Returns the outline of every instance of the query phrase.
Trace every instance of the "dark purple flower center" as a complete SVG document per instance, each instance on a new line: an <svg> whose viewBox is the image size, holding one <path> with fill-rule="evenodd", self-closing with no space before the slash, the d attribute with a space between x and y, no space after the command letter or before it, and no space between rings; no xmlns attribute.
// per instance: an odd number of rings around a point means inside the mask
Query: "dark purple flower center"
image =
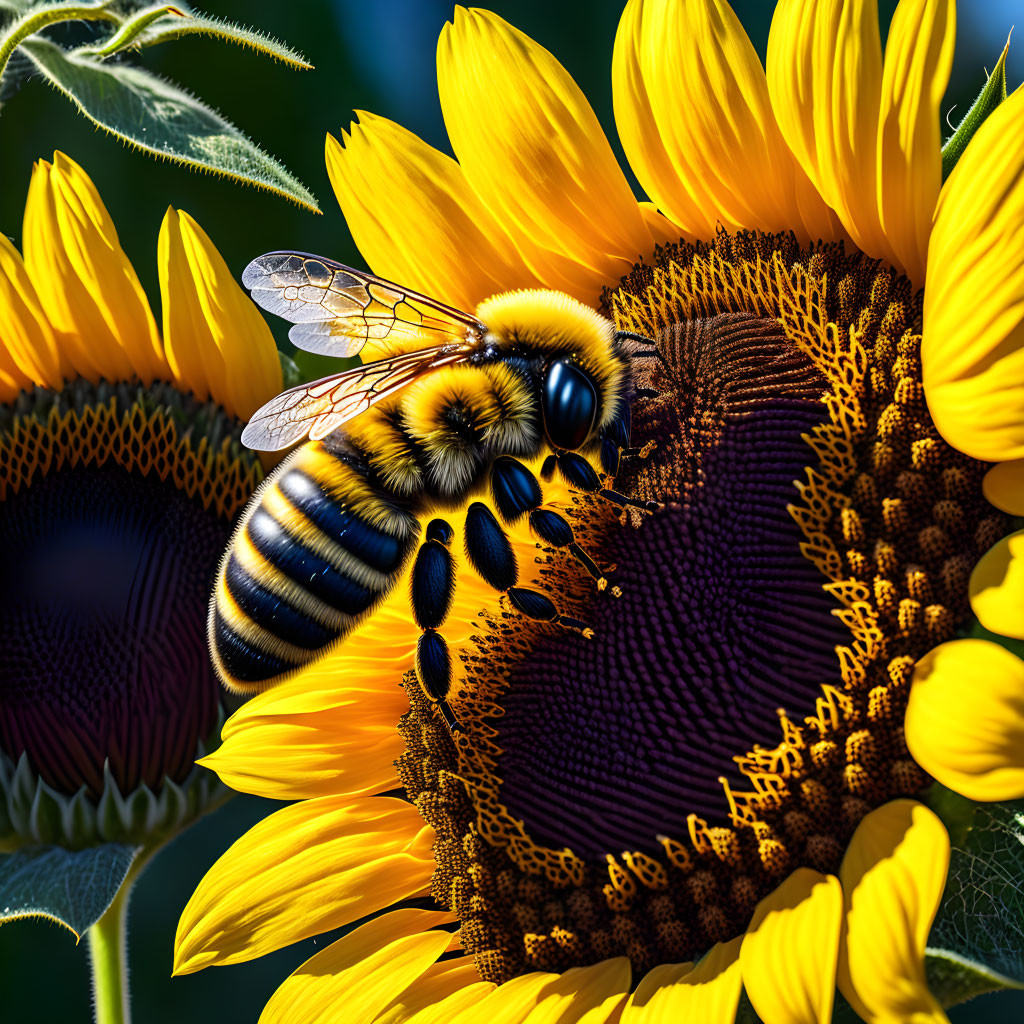
<svg viewBox="0 0 1024 1024"><path fill-rule="evenodd" d="M179 782L191 771L198 742L208 735L217 722L219 692L207 654L205 622L208 595L216 565L230 532L230 520L179 490L171 480L128 470L113 462L58 469L7 496L0 506L0 648L0 749L15 760L26 751L33 767L52 787L71 795L84 784L95 794L102 792L104 761L125 794L143 782L156 789L166 776Z"/></svg>
<svg viewBox="0 0 1024 1024"><path fill-rule="evenodd" d="M663 501L667 507L628 529L605 517L606 528L592 530L588 546L601 565L618 565L609 581L621 587L621 597L592 593L577 614L591 623L597 635L590 641L568 631L546 636L516 663L501 702L505 714L494 722L502 752L497 768L504 804L535 840L586 857L624 850L655 850L659 834L684 835L691 811L720 822L723 810L721 778L748 789L732 758L778 735L778 709L807 714L825 682L842 685L834 646L848 641L849 633L831 613L836 604L821 590L825 579L799 549L804 537L786 507L799 499L795 483L816 460L803 436L824 419L824 380L772 321L731 314L679 326L661 343L667 365L655 364L646 383L660 392L658 399L634 402L634 443L658 442L650 458L626 463L615 485L635 497Z"/></svg>

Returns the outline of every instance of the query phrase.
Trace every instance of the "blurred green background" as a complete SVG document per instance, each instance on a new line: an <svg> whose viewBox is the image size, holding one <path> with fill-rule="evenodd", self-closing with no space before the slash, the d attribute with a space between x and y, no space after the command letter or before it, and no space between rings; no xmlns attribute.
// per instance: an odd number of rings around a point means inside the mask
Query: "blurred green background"
<svg viewBox="0 0 1024 1024"><path fill-rule="evenodd" d="M454 7L440 0L320 0L210 0L201 10L265 30L301 50L317 70L297 73L246 51L193 38L146 52L145 66L181 83L213 105L287 165L320 199L323 217L302 211L277 198L129 152L74 113L70 104L38 81L29 83L0 111L0 228L20 246L22 208L33 161L60 148L82 164L95 181L117 225L121 241L159 311L155 258L158 227L168 204L187 210L206 228L236 275L254 255L275 248L299 248L362 264L332 197L323 161L324 134L347 126L355 109L368 109L396 120L447 151L434 77L436 35ZM170 978L171 952L178 912L209 865L252 824L279 805L240 796L162 850L135 888L130 919L131 974L134 1016L138 1024L208 1020L223 1024L251 1024L281 979L335 936L306 941L254 962L177 979ZM58 926L43 921L11 923L0 929L0 1021L85 1023L92 1020L86 948ZM489 6L554 52L583 88L614 141L609 62L622 0L496 0ZM960 3L956 61L944 109L955 124L978 92L1022 9L1021 0ZM1024 993L984 997L951 1012L952 1021L1018 1022L1024 1017ZM765 0L732 0L763 57L773 5ZM1007 66L1011 89L1024 75L1024 50L1018 46ZM886 26L895 2L881 0L881 18ZM280 344L287 327L274 323Z"/></svg>

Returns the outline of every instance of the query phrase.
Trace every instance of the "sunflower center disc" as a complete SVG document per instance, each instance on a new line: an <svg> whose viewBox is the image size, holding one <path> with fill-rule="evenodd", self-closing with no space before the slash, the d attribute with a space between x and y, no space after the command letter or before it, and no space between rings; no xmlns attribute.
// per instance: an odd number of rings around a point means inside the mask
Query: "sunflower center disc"
<svg viewBox="0 0 1024 1024"><path fill-rule="evenodd" d="M62 469L7 497L0 507L0 549L5 552L0 578L0 746L14 760L26 751L35 769L52 787L72 795L84 782L96 794L102 792L105 759L123 794L143 783L156 788L166 775L180 781L190 772L197 744L216 723L218 690L207 654L205 624L208 595L217 561L230 533L230 522L154 475L143 476L109 464Z"/></svg>
<svg viewBox="0 0 1024 1024"><path fill-rule="evenodd" d="M797 711L812 706L823 682L840 683L835 647L846 639L818 571L800 552L801 533L786 507L798 497L794 484L813 457L803 436L822 420L825 383L806 358L788 342L777 322L732 314L678 326L661 341L666 366L657 364L643 384L660 391L659 399L634 403L634 436L658 445L649 458L628 460L616 482L628 494L665 503L665 508L631 528L594 529L586 545L601 565L617 565L609 581L623 590L618 601L593 593L579 615L594 625L594 642L567 631L545 638L515 667L502 702L504 715L497 720L501 792L510 814L523 820L530 835L555 847L568 846L581 856L601 856L608 850L655 850L659 833L684 834L688 812L722 818L722 775L739 782L732 756L770 737L778 726L778 707Z"/></svg>

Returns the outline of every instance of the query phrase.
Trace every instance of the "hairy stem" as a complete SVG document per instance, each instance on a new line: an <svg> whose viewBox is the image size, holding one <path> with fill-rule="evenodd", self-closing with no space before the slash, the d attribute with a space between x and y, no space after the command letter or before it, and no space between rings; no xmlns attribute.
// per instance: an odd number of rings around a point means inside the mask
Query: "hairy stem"
<svg viewBox="0 0 1024 1024"><path fill-rule="evenodd" d="M100 0L100 2L83 4L54 4L32 9L16 20L9 26L7 32L0 40L0 75L2 75L8 61L16 48L26 39L47 27L62 21L76 20L97 21L95 20L119 21L118 16L109 9L111 0Z"/></svg>
<svg viewBox="0 0 1024 1024"><path fill-rule="evenodd" d="M95 1024L130 1024L131 1018L129 992L127 954L127 913L130 896L135 882L156 848L139 850L116 896L99 920L89 928L87 933L93 986Z"/></svg>

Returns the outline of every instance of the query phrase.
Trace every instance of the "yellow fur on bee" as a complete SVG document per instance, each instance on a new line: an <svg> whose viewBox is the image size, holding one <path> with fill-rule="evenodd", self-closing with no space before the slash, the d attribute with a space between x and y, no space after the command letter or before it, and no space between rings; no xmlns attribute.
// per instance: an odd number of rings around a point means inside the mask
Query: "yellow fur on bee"
<svg viewBox="0 0 1024 1024"><path fill-rule="evenodd" d="M533 353L549 355L576 354L578 364L595 381L601 400L599 427L611 422L616 411L616 399L625 385L626 370L614 354L614 325L587 305L562 293L545 290L521 290L496 295L482 302L475 313L502 348L518 344Z"/></svg>
<svg viewBox="0 0 1024 1024"><path fill-rule="evenodd" d="M419 381L408 389L402 405L406 425L410 435L420 444L430 466L432 483L442 491L454 495L462 492L473 483L484 451L490 446L511 454L525 454L537 445L535 402L525 381L513 369L497 364L474 366L464 364L444 368Z"/></svg>
<svg viewBox="0 0 1024 1024"><path fill-rule="evenodd" d="M346 427L346 432L351 441L363 452L390 492L398 496L418 493L423 485L423 476L414 448L409 439L396 425L393 419L400 405L400 398L396 398L379 405L351 421Z"/></svg>

